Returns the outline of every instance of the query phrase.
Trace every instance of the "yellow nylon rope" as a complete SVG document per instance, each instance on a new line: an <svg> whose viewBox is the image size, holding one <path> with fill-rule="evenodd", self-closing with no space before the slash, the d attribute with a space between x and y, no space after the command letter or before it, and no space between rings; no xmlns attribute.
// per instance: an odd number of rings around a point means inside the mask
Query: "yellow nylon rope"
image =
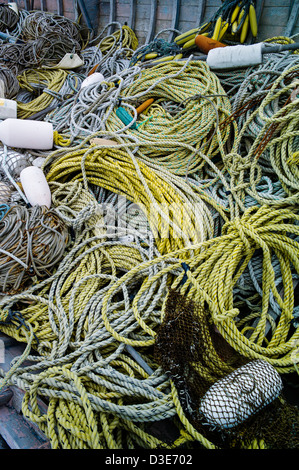
<svg viewBox="0 0 299 470"><path fill-rule="evenodd" d="M198 305L207 304L208 318L234 350L249 359L260 358L267 360L281 373L297 371L294 359L299 339L299 331L292 326L294 304L293 271L299 274L299 243L293 238L299 235L298 216L294 200L298 176L294 161L287 160L295 138L298 115L294 105L288 106L286 115L277 114L274 119L283 125L283 132L269 143L271 163L281 174L282 184L289 197L288 204L254 206L246 209L244 205L246 183L243 179L246 171L251 174L250 187L254 189L258 180L254 158L257 140L244 160L238 153L244 130L239 133L233 123L235 134L231 152L227 152L231 129L219 126L220 121L230 115L230 104L218 82L203 63L190 64L185 77L189 84L188 91L180 79L158 85L152 95L145 92L161 75L171 73L179 67L175 62L147 70L121 95L124 101L141 93L143 99L154 96L157 102L142 116L137 131L129 130L126 135L138 136L138 151L133 153L134 144L116 135L122 125L113 111L107 122L107 134L114 136L117 145L104 147L89 143L88 138L72 148L70 137L54 132L54 142L60 147L46 159L47 179L52 190L53 203L75 232L75 242L69 247L64 261L50 278L9 299L1 299L0 315L5 320L9 307L19 304L26 326L3 325L1 330L33 347L40 353L40 358L29 356L29 347L4 381L21 386L26 392L23 404L23 414L39 425L49 438L53 448L73 448L116 449L140 447L150 448L163 447L172 449L194 440L206 448L215 448L214 444L195 430L184 414L174 384L163 375L151 352L159 326L162 321L169 287L176 288ZM111 240L95 199L88 191L91 184L123 196L141 206L156 244L143 240L131 245ZM214 167L221 179L225 167L231 175L229 204L227 208L193 185L189 186L179 177L197 171L220 155L223 162ZM234 288L257 251L261 253L263 273L261 301L256 311L246 314L234 297ZM178 437L169 444L149 433L146 424L153 415L156 420L176 417ZM206 346L209 369L193 363L198 373L211 380L214 372L225 375L230 369L214 352L209 342ZM130 347L135 348L153 369L156 380L128 353ZM165 98L185 106L172 120L162 104ZM277 291L272 255L278 259L282 275L283 293ZM217 211L224 224L220 236L214 237L214 221L210 206ZM276 323L268 312L272 294L282 311ZM41 109L38 102L20 107L23 118ZM46 415L40 410L37 400L39 396L50 400ZM256 113L262 116L263 110L275 96L275 86ZM34 363L23 371L17 366L26 357ZM264 448L265 442L251 442L251 448ZM286 168L285 161L293 164L291 174ZM53 78L53 90L58 75L48 75ZM181 262L187 263L188 271L183 270ZM108 40L108 50L116 42ZM292 85L287 85L280 94L289 90ZM218 116L211 124L210 115Z"/></svg>

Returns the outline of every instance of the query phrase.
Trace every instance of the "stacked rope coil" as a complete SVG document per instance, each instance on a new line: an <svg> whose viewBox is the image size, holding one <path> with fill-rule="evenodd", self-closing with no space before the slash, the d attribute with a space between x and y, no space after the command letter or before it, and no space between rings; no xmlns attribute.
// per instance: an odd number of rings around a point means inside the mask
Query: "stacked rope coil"
<svg viewBox="0 0 299 470"><path fill-rule="evenodd" d="M64 56L68 53L75 53L79 54L86 45L86 39L79 25L64 17L50 13L37 11L25 16L22 21L21 34L13 37L20 40L12 44L0 44L1 60L4 64L19 74L24 68L47 66L49 67L57 65Z"/></svg>
<svg viewBox="0 0 299 470"><path fill-rule="evenodd" d="M0 9L0 31L5 33L13 31L17 25L19 18L18 13L17 13L8 5L1 4Z"/></svg>
<svg viewBox="0 0 299 470"><path fill-rule="evenodd" d="M155 166L162 166L177 175L195 172L205 163L205 159L217 154L228 138L228 129L220 133L218 128L219 122L230 115L230 105L222 88L215 75L211 75L204 63L193 62L183 66L175 62L164 64L142 72L140 78L134 79L139 73L139 67L126 69L119 74L112 75L108 80L97 85L87 87L78 94L69 114L69 122L64 121L65 126L69 125L70 131L72 136L82 135L99 130L107 130L114 133L126 133L133 136L140 147L139 156L145 163ZM137 130L131 129L137 118L135 109L139 103L151 97L156 100L145 115L141 116ZM116 115L119 103L126 108L131 115L131 124L124 125ZM177 105L177 113L173 116L163 108L163 103L169 101ZM55 124L55 113L49 119ZM118 80L118 87L114 85Z"/></svg>
<svg viewBox="0 0 299 470"><path fill-rule="evenodd" d="M124 86L134 80L135 75L139 73L140 69L126 69L116 75L111 76L105 81L85 87L68 103L66 103L66 113L62 112L65 117L63 121L59 112L58 118L55 112L50 115L48 120L53 123L55 129L59 128L61 132L64 131L69 133L72 139L78 136L86 137L86 134L93 133L101 129L105 130L105 123L118 97L120 91L115 85L115 81L120 80Z"/></svg>
<svg viewBox="0 0 299 470"><path fill-rule="evenodd" d="M138 123L138 128L134 131L129 127L128 131L137 137L138 141L142 144L151 142L153 145L140 155L146 163L153 162L170 170L179 175L195 172L205 161L200 157L202 152L212 158L227 139L228 135L225 131L220 134L217 127L219 122L230 114L230 104L220 84L203 62L192 62L182 65L174 61L167 64L162 64L142 72L140 77L120 93L121 104L132 114L132 123L136 120L137 116L133 109L133 106L152 97L155 101L149 108L145 116ZM123 128L123 124L113 111L107 121L107 130L116 132ZM177 105L177 113L172 117L163 107L163 102L171 102ZM183 148L178 151L176 149L179 144L188 144L196 149L193 155Z"/></svg>
<svg viewBox="0 0 299 470"><path fill-rule="evenodd" d="M27 284L31 282L34 276L41 277L48 276L55 266L63 256L68 239L68 232L54 211L48 211L38 206L27 209L26 207L17 205L10 208L1 220L1 227L0 231L1 241L1 294L9 294L17 292L23 289Z"/></svg>
<svg viewBox="0 0 299 470"><path fill-rule="evenodd" d="M94 38L90 41L90 46L97 45L101 51L103 55L111 55L117 49L124 49L128 57L132 56L133 52L137 49L138 45L138 40L134 32L131 28L126 25L122 25L118 22L114 22L112 23L108 23L98 36ZM117 29L114 33L106 35L105 34L109 27L117 26Z"/></svg>
<svg viewBox="0 0 299 470"><path fill-rule="evenodd" d="M66 180L73 181L77 180L83 181L85 189L88 189L90 184L105 188L126 197L139 206L146 216L157 241L157 245L161 253L194 243L212 236L214 231L214 222L211 213L203 200L194 193L186 194L182 191L178 191L169 176L160 174L160 179L156 178L155 172L136 159L128 144L121 143L105 148L93 144L87 148L82 143L71 152L59 149L45 160L45 167L51 162L51 167L47 174L48 182L57 181L62 182ZM161 190L164 186L168 191Z"/></svg>
<svg viewBox="0 0 299 470"><path fill-rule="evenodd" d="M71 96L77 92L84 77L75 73L61 69L54 70L40 69L35 69L25 70L22 74L17 77L20 89L17 96L17 106L18 118L25 119L31 118L38 113L44 111L46 115L50 107L55 109Z"/></svg>
<svg viewBox="0 0 299 470"><path fill-rule="evenodd" d="M66 284L66 270L58 272L39 286L33 286L26 292L10 299L8 306L15 302L27 299L48 303L58 297L52 295L64 286L73 285L73 294L68 297L72 309L63 309L70 315L75 306L81 305L80 312L73 311L74 321L61 317L60 325L70 338L70 332L76 325L78 346L66 354L67 341L64 333L60 338L58 346L51 350L51 356L42 360L28 356L34 363L15 374L13 381L27 391L23 406L24 414L39 424L50 440L54 448L122 448L128 446L131 439L146 448L162 445L162 442L147 433L144 423L152 420L171 417L176 413L185 427L185 432L177 430L179 443L196 439L207 448L215 447L209 440L194 429L182 411L172 386L170 394L158 397L147 406L139 403L145 392L148 400L150 389L142 390L146 383L163 385L165 392L169 383L157 365L146 355L146 362L155 373L147 377L133 361L129 360L124 349L125 345L141 352L155 343L155 332L163 317L163 307L158 307L160 299L165 307L166 278L174 290L180 287L181 293L199 304L207 303L216 325L223 337L246 357L264 358L282 372L292 369L292 353L298 341L298 332L292 332L289 321L292 298L288 296L283 302L283 313L270 338L264 343L268 294L270 285L274 292L273 279L264 279L263 313L249 340L246 336L246 316L235 321L236 316L243 313L234 306L230 287L238 275L234 276L235 267L239 264L241 273L244 265L259 246L263 247L264 257L268 258L268 246L273 247L278 255L281 249L284 254L278 259L287 259L292 262L297 256L283 250L288 245L275 244L281 237L280 232L299 230L291 224L281 224L281 219L298 220L298 216L287 209L269 212L265 206L260 209L252 209L233 227L228 223L221 237L204 242L205 249L201 254L188 259L188 270L182 268L182 261L186 248L160 257L139 262L114 282L109 283L103 297L99 296L98 288L93 291L93 308L87 298L83 306L80 301L76 302L75 290L79 296L79 286L84 282L91 282L93 277L89 269L77 284L73 281L82 269L81 261L92 252L96 255L96 250L84 250L79 257L75 255L81 244L65 259L64 268L69 265L69 274L73 269L73 263L69 264L69 260L76 258L77 271ZM82 421L77 421L79 429L87 431L86 423L92 419L97 422L98 430L91 443L84 433L79 441L75 423L65 421L67 409L70 417L82 416ZM137 386L139 374L143 375L137 414L131 399L139 395L136 389L133 396L126 387L131 383ZM47 418L36 405L37 397L48 397L51 401ZM91 363L90 348L105 351L105 344L110 345L108 356L102 353ZM22 317L33 326L32 307L22 309ZM223 362L219 361L217 365L217 375L226 374L228 370ZM144 280L131 299L129 293L136 284L136 276ZM156 315L152 296L144 296L151 288L156 292L155 299L158 303ZM52 283L53 294L45 297L45 285ZM95 342L101 323L103 327L100 344ZM98 309L97 296L102 305L100 318L94 314ZM124 397L127 392L130 397L130 407L126 408ZM230 248L235 254L235 264L231 266ZM122 288L124 301L114 296ZM89 345L86 351L87 362L83 361L82 350ZM286 274L284 287L291 293ZM107 240L107 233L99 233L98 237ZM120 392L123 397L122 402L115 403ZM46 334L44 330L38 337L40 342ZM56 426L63 431L62 435L54 431ZM115 314L115 309L123 309L123 314ZM152 277L148 275L148 269L154 269ZM40 305L40 315L47 310ZM271 264L265 263L271 275ZM298 249L298 244L291 243L292 248ZM89 321L84 328L84 320L88 317ZM215 252L212 248L215 244L219 247ZM52 304L53 314L58 309ZM81 292L86 296L90 289ZM40 331L37 323L34 331ZM109 246L105 240L102 247ZM94 391L100 386L97 396ZM36 375L37 369L44 371ZM243 265L238 254L244 259ZM116 440L116 427L119 431ZM96 380L99 372L101 379ZM66 381L67 376L72 382Z"/></svg>
<svg viewBox="0 0 299 470"><path fill-rule="evenodd" d="M23 22L22 27L22 38L26 41L35 40L47 33L51 34L55 33L59 35L65 36L66 35L70 37L75 41L82 44L83 42L82 36L79 25L65 17L47 12L36 11L31 13L27 16Z"/></svg>
<svg viewBox="0 0 299 470"><path fill-rule="evenodd" d="M296 204L298 199L297 169L295 165L286 164L290 156L296 152L298 135L297 125L298 115L298 98L292 99L292 93L296 87L296 82L293 78L298 72L298 64L282 72L273 83L258 107L252 112L241 128L230 152L224 156L223 161L231 178L230 187L232 192L239 192L240 210L244 210L244 203L241 202L248 193L257 203L275 205ZM283 197L269 197L257 191L257 187L262 177L271 177L272 184L277 183ZM259 122L258 132L250 135L249 129L256 118Z"/></svg>
<svg viewBox="0 0 299 470"><path fill-rule="evenodd" d="M0 76L1 90L3 87L3 90L1 94L1 96L7 98L7 99L11 99L15 98L19 90L19 82L16 75L15 74L10 68L5 66L1 66L0 72Z"/></svg>
<svg viewBox="0 0 299 470"><path fill-rule="evenodd" d="M18 21L16 25L13 30L10 31L10 35L14 38L16 39L20 39L22 34L22 31L23 23L25 19L29 14L30 16L30 11L27 10L22 8L18 8Z"/></svg>

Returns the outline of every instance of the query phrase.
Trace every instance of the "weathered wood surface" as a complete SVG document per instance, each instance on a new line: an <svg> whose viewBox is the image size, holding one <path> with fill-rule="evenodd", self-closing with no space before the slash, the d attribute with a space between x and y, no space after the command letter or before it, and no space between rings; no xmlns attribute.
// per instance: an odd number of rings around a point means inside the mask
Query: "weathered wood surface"
<svg viewBox="0 0 299 470"><path fill-rule="evenodd" d="M292 30L288 29L288 35L292 35L299 34L298 13L298 0L257 0L257 10L262 2L262 10L259 23L259 34L257 40L263 40L267 38L285 35L289 19L291 20L289 27L295 17ZM201 0L181 0L179 7L179 18L177 24L177 29L184 32L197 26L202 22L208 20L221 5L221 0L213 0L209 1ZM134 30L140 42L143 43L146 39L150 28L151 14L151 0L134 0L136 10L135 19L135 23L131 26ZM176 2L171 0L157 0L157 4L155 28L155 34L167 28L172 28L174 9ZM107 0L92 0L87 3L90 5L98 4L98 25L100 31L108 23L110 11L110 2ZM122 24L129 21L132 0L116 0L115 4L116 10L113 17Z"/></svg>
<svg viewBox="0 0 299 470"><path fill-rule="evenodd" d="M27 420L22 414L22 402L24 395L24 391L15 386L11 386L4 389L0 392L0 449L41 449L50 447L49 441L36 425ZM6 373L10 368L12 359L22 354L26 345L20 343L1 332L0 333L1 358L0 365L1 369ZM39 407L46 412L47 408L46 404L40 400L38 400Z"/></svg>
<svg viewBox="0 0 299 470"><path fill-rule="evenodd" d="M90 21L95 32L100 33L106 25L112 21L116 21L122 24L127 23L135 32L141 44L164 29L175 28L182 32L194 28L204 21L208 20L221 5L221 0L111 0L80 0L78 4L84 4ZM257 0L257 11L262 4L262 8L259 25L258 41L273 37L286 35L290 36L299 34L299 20L298 16L299 0ZM64 15L72 20L77 18L74 0L36 0L32 2L21 0L17 0L17 4L22 7L33 3L33 8L58 13L60 8Z"/></svg>

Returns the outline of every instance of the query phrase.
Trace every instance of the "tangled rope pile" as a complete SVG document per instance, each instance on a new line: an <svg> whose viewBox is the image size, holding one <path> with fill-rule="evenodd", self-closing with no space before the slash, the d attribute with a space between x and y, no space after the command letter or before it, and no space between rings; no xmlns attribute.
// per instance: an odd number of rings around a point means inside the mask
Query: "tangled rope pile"
<svg viewBox="0 0 299 470"><path fill-rule="evenodd" d="M0 75L0 82L1 96L6 98L9 99L14 98L18 92L20 87L19 82L16 75L15 74L11 69L5 66L1 66Z"/></svg>
<svg viewBox="0 0 299 470"><path fill-rule="evenodd" d="M191 406L195 393L197 407L202 395L191 386L194 376L209 386L236 369L237 365L258 359L267 362L284 378L298 372L299 316L298 301L299 261L298 166L299 132L298 51L266 55L261 65L230 72L212 72L206 63L183 50L184 58L149 64L144 60L148 53L175 54L182 51L177 42L169 43L156 37L152 43L139 46L134 30L117 22L109 23L96 38L77 23L53 13L19 11L18 21L9 29L10 37L23 41L0 44L4 94L17 101L18 119L44 120L53 124L53 150L4 149L1 168L0 203L0 330L26 346L22 355L12 361L8 374L0 369L0 388L14 384L24 391L22 414L41 428L54 449L219 448L225 445L238 448L271 447L279 442L254 428L254 419L229 436L203 425ZM41 167L52 194L52 209L29 205L19 179L21 170L28 165ZM285 412L286 429L293 429L289 446L298 447L296 412ZM57 64L67 54L80 56L84 63L64 69ZM266 427L271 410L278 421L282 408L277 407L258 416ZM187 352L192 360L181 369L176 361ZM102 74L98 81L92 82L94 72ZM161 422L168 423L167 432L160 428ZM38 405L40 399L47 404L45 410ZM92 83L82 86L87 77ZM277 401L284 403L283 394Z"/></svg>
<svg viewBox="0 0 299 470"><path fill-rule="evenodd" d="M68 233L63 224L55 213L55 211L48 211L38 206L28 209L25 207L16 205L9 209L1 220L1 246L0 250L1 256L1 274L0 276L1 294L10 294L23 290L28 284L28 280L32 281L33 276L42 277L48 276L53 268L61 259L64 253L68 240Z"/></svg>
<svg viewBox="0 0 299 470"><path fill-rule="evenodd" d="M14 30L19 20L18 14L8 5L1 4L0 11L0 31L5 33L5 32L9 31L9 32Z"/></svg>
<svg viewBox="0 0 299 470"><path fill-rule="evenodd" d="M27 68L33 67L50 66L58 64L63 57L68 53L79 53L84 46L86 41L79 25L66 18L45 12L36 11L20 18L16 15L20 24L20 31L11 32L14 44L0 44L1 62L13 70L16 74Z"/></svg>
<svg viewBox="0 0 299 470"><path fill-rule="evenodd" d="M25 119L32 118L38 113L44 112L44 116L52 109L57 109L62 102L77 92L82 81L82 77L74 72L67 71L62 69L54 70L33 69L31 70L26 70L18 77L19 91L17 95L18 111L18 118Z"/></svg>
<svg viewBox="0 0 299 470"><path fill-rule="evenodd" d="M145 214L155 237L160 253L171 251L183 246L196 243L212 236L214 229L212 215L201 199L194 194L191 201L191 194L185 194L176 187L166 174L157 180L155 172L136 159L126 143L121 143L114 148L103 149L98 146L92 145L86 149L82 143L79 148L70 153L63 150L59 150L45 161L45 166L54 156L54 161L51 169L47 175L48 181L58 181L62 182L66 179L70 181L78 180L84 182L86 191L90 184L102 187L128 198L140 207Z"/></svg>

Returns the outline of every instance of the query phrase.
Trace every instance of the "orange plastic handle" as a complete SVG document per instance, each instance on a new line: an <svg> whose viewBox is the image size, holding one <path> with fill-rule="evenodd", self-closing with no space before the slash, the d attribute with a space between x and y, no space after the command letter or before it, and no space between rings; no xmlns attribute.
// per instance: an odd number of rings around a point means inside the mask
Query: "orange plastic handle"
<svg viewBox="0 0 299 470"><path fill-rule="evenodd" d="M212 39L208 37L201 35L197 35L195 39L195 43L200 51L206 54L212 49L220 47L226 47L226 45L218 41Z"/></svg>
<svg viewBox="0 0 299 470"><path fill-rule="evenodd" d="M100 64L97 64L89 71L88 76L92 75L97 69L99 65Z"/></svg>
<svg viewBox="0 0 299 470"><path fill-rule="evenodd" d="M136 108L137 114L139 114L151 105L154 101L154 100L155 99L151 98L147 100L138 107Z"/></svg>

